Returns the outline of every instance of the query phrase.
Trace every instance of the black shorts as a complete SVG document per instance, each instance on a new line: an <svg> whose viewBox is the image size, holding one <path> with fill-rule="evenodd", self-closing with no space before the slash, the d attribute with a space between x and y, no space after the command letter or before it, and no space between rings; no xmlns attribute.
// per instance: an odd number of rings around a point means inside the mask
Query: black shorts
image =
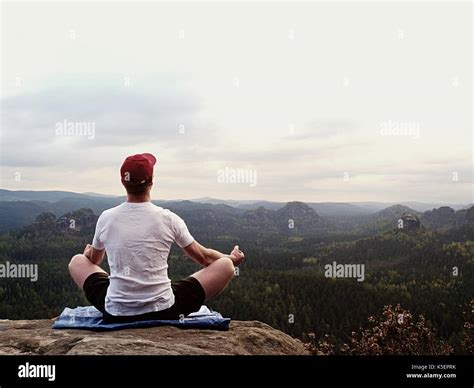
<svg viewBox="0 0 474 388"><path fill-rule="evenodd" d="M191 276L179 281L172 282L171 286L175 297L175 303L169 308L164 310L137 315L129 316L113 316L105 311L105 298L110 281L107 273L101 272L97 272L90 275L85 281L83 287L85 295L89 302L102 312L104 321L109 322L128 322L142 320L175 320L199 310L205 300L205 293L203 288L197 279Z"/></svg>

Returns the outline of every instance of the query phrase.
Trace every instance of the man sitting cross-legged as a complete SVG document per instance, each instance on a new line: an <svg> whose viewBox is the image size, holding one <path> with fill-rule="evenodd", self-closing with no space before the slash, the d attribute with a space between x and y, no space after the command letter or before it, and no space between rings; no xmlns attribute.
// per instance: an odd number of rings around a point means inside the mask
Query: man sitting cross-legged
<svg viewBox="0 0 474 388"><path fill-rule="evenodd" d="M246 257L237 245L229 255L201 246L191 235L183 220L172 212L152 204L150 193L153 182L153 170L156 160L152 154L139 154L127 157L121 168L122 182L127 192L127 201L116 207L104 211L98 219L92 245L87 245L83 254L77 254L70 260L69 271L76 284L84 291L87 298L97 309L101 311L106 322L126 322L138 320L161 319L178 319L198 310L205 301L220 293L233 278L235 269ZM191 259L205 267L199 271L184 279L172 283L168 277L167 261L171 246L175 241ZM110 270L110 275L99 267L106 251Z"/></svg>

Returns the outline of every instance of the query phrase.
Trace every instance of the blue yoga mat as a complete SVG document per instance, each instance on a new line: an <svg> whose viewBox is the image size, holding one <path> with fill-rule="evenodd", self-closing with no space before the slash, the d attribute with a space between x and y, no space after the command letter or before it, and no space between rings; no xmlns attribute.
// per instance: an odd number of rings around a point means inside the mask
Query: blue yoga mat
<svg viewBox="0 0 474 388"><path fill-rule="evenodd" d="M228 330L231 319L222 317L220 313L211 310L203 305L199 311L191 314L180 320L154 320L138 321L126 323L105 323L102 318L102 313L93 306L84 306L86 307L65 308L59 317L54 323L52 329L79 329L99 331L108 331L135 328L142 328L169 325L184 328L208 329L213 330Z"/></svg>

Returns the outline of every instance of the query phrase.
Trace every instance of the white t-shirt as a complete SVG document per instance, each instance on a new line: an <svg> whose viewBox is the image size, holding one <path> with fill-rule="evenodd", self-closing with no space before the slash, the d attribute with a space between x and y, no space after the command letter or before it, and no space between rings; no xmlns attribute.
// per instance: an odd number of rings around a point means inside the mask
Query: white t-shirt
<svg viewBox="0 0 474 388"><path fill-rule="evenodd" d="M101 250L105 248L110 268L110 284L107 291L105 302L105 309L110 314L118 316L137 315L166 309L174 305L174 297L167 271L168 266L167 261L171 245L175 242L181 247L185 247L191 244L194 240L183 220L177 215L170 211L157 206L149 202L135 203L125 202L118 206L104 211L98 219L92 246L96 249Z"/></svg>

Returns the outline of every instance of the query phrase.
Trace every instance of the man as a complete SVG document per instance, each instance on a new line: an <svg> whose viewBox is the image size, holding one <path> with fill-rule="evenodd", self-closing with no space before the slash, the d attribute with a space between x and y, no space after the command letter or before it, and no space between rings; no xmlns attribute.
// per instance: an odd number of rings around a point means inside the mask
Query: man
<svg viewBox="0 0 474 388"><path fill-rule="evenodd" d="M177 319L198 310L204 302L220 293L233 278L235 267L246 258L236 245L229 256L215 250L204 247L194 240L183 220L172 212L152 204L150 193L153 183L153 169L157 159L153 155L145 153L127 157L120 170L122 183L127 191L127 201L116 207L104 211L98 219L92 245L87 245L83 254L74 255L69 265L69 271L76 284L83 289L88 300L103 313L104 320L110 322L124 322L153 319ZM172 243L177 243L192 260L202 265L203 269L182 280L172 283L168 277L167 268L167 261ZM109 275L99 266L106 252L111 274Z"/></svg>

